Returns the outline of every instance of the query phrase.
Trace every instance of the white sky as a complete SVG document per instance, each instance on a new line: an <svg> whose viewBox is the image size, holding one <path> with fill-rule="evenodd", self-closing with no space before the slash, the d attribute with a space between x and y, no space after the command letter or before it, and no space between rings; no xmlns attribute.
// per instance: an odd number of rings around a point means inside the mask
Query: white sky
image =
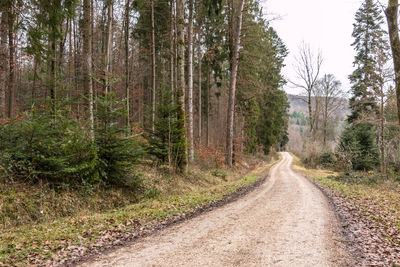
<svg viewBox="0 0 400 267"><path fill-rule="evenodd" d="M362 0L264 0L263 7L263 11L269 19L278 16L281 18L271 21L271 24L276 30L288 48L290 53L287 58L285 63L284 76L290 79L294 79L294 75L292 69L294 56L298 53L298 48L302 41L309 43L312 49L316 51L321 50L324 60L322 70L322 74L332 73L342 82L344 91L348 91L351 88L347 76L353 72L353 63L355 53L351 45L353 41L352 34L355 13L362 3ZM295 88L288 84L285 89L287 93L298 94L302 91Z"/></svg>

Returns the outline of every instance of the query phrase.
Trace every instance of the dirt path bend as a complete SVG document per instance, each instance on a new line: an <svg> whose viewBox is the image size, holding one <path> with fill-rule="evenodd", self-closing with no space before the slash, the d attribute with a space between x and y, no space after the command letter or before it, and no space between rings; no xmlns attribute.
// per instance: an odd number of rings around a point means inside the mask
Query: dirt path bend
<svg viewBox="0 0 400 267"><path fill-rule="evenodd" d="M269 178L258 188L239 200L178 225L163 230L155 234L142 239L127 247L122 248L83 264L84 266L236 266L350 266L348 258L341 244L336 218L325 196L311 183L305 178L295 173L291 169L292 157L287 153L282 153L282 160L271 169Z"/></svg>

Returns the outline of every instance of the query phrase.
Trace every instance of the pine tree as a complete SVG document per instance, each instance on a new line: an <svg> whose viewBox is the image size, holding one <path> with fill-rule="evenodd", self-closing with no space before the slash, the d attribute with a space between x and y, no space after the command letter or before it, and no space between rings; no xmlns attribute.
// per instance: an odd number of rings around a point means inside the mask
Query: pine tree
<svg viewBox="0 0 400 267"><path fill-rule="evenodd" d="M356 68L349 78L352 85L352 96L350 100L351 113L348 117L349 125L342 135L339 147L348 157L352 164L352 167L357 170L368 170L379 166L379 153L376 144L376 138L374 128L372 121L377 117L378 109L374 96L374 90L379 87L379 79L376 78L379 71L377 59L378 59L377 53L383 50L387 47L384 30L382 30L383 18L377 4L372 0L365 0L359 9L356 13L353 33L354 41L353 45L357 53L355 57L354 64Z"/></svg>
<svg viewBox="0 0 400 267"><path fill-rule="evenodd" d="M367 118L377 113L377 107L373 97L373 89L377 86L377 82L372 75L376 72L376 51L381 50L380 47L384 46L385 42L384 37L386 33L382 29L383 17L377 4L372 0L365 0L359 9L356 13L353 33L354 41L352 45L357 52L353 63L356 67L356 68L349 78L352 85L352 96L350 100L350 104L352 112L348 119L350 123L360 119Z"/></svg>

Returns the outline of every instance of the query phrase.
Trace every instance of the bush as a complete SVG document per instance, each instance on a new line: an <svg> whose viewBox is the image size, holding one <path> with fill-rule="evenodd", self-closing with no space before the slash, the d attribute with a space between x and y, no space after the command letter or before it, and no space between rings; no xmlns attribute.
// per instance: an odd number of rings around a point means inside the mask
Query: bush
<svg viewBox="0 0 400 267"><path fill-rule="evenodd" d="M137 163L140 158L144 156L144 150L142 145L137 139L137 135L133 136L129 135L129 129L119 125L119 120L126 117L125 101L118 100L113 93L111 93L98 98L96 102L97 108L95 115L96 119L95 134L95 142L98 153L98 170L102 181L109 184L129 185L136 177L129 177L134 172L130 169L133 163Z"/></svg>
<svg viewBox="0 0 400 267"><path fill-rule="evenodd" d="M0 149L1 153L0 157L1 175L7 179L23 178L31 182L35 182L40 179L52 182L72 183L85 181L91 183L98 181L98 174L96 169L98 161L97 155L95 147L88 137L82 126L78 120L69 118L69 110L65 107L61 107L55 112L49 112L45 108L35 109L26 114L26 119L19 121L13 121L7 124L0 126Z"/></svg>
<svg viewBox="0 0 400 267"><path fill-rule="evenodd" d="M319 164L323 166L331 167L334 163L335 165L335 158L334 154L330 151L328 150L324 150L319 157Z"/></svg>
<svg viewBox="0 0 400 267"><path fill-rule="evenodd" d="M132 169L133 165L143 154L143 148L135 136L129 136L126 127L120 127L119 120L125 116L124 101L118 101L112 93L99 98L97 102L95 133L95 140L90 138L86 121L73 118L67 105L55 103L50 112L44 107L26 113L25 118L5 124L0 126L0 177L11 180L19 178L31 182L36 182L40 180L58 184L71 184L90 185L100 182L111 184L127 186L135 186L141 181Z"/></svg>

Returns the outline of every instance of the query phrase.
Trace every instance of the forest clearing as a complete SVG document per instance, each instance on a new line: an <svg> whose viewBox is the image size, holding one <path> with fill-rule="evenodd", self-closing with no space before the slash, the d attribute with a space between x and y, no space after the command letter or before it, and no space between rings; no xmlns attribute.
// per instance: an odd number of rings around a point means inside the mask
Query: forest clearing
<svg viewBox="0 0 400 267"><path fill-rule="evenodd" d="M385 266L396 267L400 265L400 49L398 0L281 1L274 0L1 0L0 8L0 266L325 266Z"/></svg>

